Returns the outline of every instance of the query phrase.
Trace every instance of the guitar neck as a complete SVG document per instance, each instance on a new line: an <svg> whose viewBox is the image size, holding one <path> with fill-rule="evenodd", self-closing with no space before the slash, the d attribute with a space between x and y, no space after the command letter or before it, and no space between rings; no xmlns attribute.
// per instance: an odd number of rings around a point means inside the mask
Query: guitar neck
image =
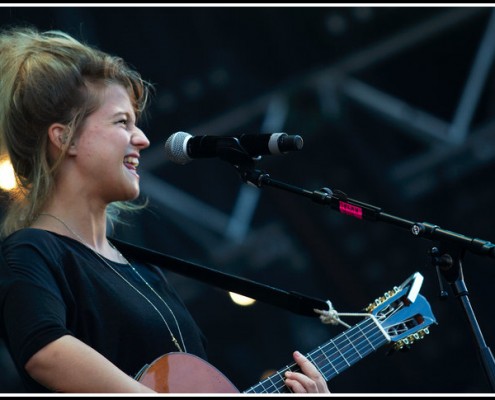
<svg viewBox="0 0 495 400"><path fill-rule="evenodd" d="M389 341L377 325L370 319L366 319L343 332L331 340L325 343L305 356L314 363L326 381L328 381ZM284 374L288 371L300 372L298 365L294 363L278 371L274 374L248 389L242 393L288 393L289 389L284 382Z"/></svg>

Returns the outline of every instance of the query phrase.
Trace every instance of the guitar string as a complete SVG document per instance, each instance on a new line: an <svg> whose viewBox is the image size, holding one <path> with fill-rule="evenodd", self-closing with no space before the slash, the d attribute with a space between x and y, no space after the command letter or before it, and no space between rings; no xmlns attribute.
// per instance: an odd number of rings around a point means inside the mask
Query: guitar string
<svg viewBox="0 0 495 400"><path fill-rule="evenodd" d="M326 345L327 348L329 345L340 346L347 341L355 340L356 337L362 335L366 337L367 341L374 340L374 336L381 332L378 330L374 330L373 337L369 335L370 328L366 331L367 328L371 327L371 330L376 327L374 323L369 323L372 321L367 321L368 326L363 326L364 329L361 329L361 325L367 325L365 324L358 324L352 332L353 336L350 336L346 334L338 337L334 340ZM338 353L341 353L341 358L337 357L335 361L339 360L340 363L334 363L330 366L336 371L334 372L339 373L339 368L343 368L347 363L364 358L361 354L352 347L352 348L347 344L348 349L340 352L328 353L328 356L332 357ZM370 342L371 346L373 350L377 348ZM379 339L383 339L383 335L378 335ZM362 343L361 350L363 350L364 342ZM322 373L327 374L327 371L323 370ZM349 356L349 352L354 358ZM345 364L341 363L344 359ZM375 345L379 344L379 342L376 342Z"/></svg>
<svg viewBox="0 0 495 400"><path fill-rule="evenodd" d="M286 390L286 386L283 378L281 374L288 370L294 370L293 367L297 367L297 364L293 364L292 366L286 366L286 368L269 377L263 381L249 389L244 393L254 391L258 386L262 386L263 392L270 392L269 390L270 386L272 386L279 390L282 389ZM369 333L363 330L370 327L376 328L374 321L366 320L352 327L353 333L359 334L358 330L361 330L362 333ZM345 336L347 340L351 340L350 339L347 334L349 332L345 331L334 339L319 348L327 347L333 343L335 346L335 342ZM307 355L308 359L312 359L311 354L321 351L319 350L315 350L314 352ZM281 377L278 381L274 381L274 379L277 374ZM270 385L268 388L262 384L267 382L269 381ZM377 332L381 334L380 329L375 329L375 337ZM358 356L355 360L363 359L363 357ZM340 353L343 357L348 352ZM361 325L369 325L361 329ZM335 372L339 373L339 371L334 367ZM337 351L333 353L335 355L340 352ZM332 358L332 353L328 355ZM275 385L277 384L281 385L278 387ZM379 336L383 338L383 334ZM354 363L354 359L350 361ZM357 352L353 352L354 354Z"/></svg>
<svg viewBox="0 0 495 400"><path fill-rule="evenodd" d="M340 346L347 341L355 340L356 337L360 335L367 337L367 341L373 340L377 333L380 333L380 331L375 329L372 336L369 336L369 331L376 327L374 323L370 323L368 322L368 327L364 326L364 331L358 323L352 333L354 337L346 334L338 337L323 347L327 347L331 345ZM340 363L334 363L330 366L332 366L336 373L339 373L339 368L345 367L346 363L348 366L349 362L353 362L357 359L363 359L362 355L357 351L354 351L354 347L351 348L347 343L348 350L334 352L333 354L328 352L324 356L334 357L338 352L341 356L340 359ZM372 342L370 341L371 347L374 349L376 349ZM349 353L357 358L353 358L348 355ZM383 335L379 335L379 338L383 339ZM345 364L343 364L341 360L345 360ZM371 327L367 332L365 329ZM376 342L375 345L379 344L379 342ZM324 370L323 373L327 373ZM337 361L339 358L337 356ZM363 346L360 347L363 349Z"/></svg>
<svg viewBox="0 0 495 400"><path fill-rule="evenodd" d="M383 344L388 341L384 338L383 333L377 326L375 321L367 319L352 327L350 334L348 330L343 332L338 336L307 355L307 358L311 360L326 377L328 369L332 368L337 375L340 371L337 367L342 365L342 363L335 366L329 359L340 353L340 359L345 362L343 366L350 367L356 362L362 359ZM287 389L284 383L283 373L288 370L297 371L297 363L288 366L248 389L245 393L256 390L259 385L265 392L269 389L262 385L267 382L276 389ZM331 345L337 350L333 354L323 349ZM361 345L355 342L358 336L364 337L367 340L361 341ZM347 350L341 351L338 346L347 347ZM368 342L371 347L371 352L369 347L364 344ZM376 340L377 336L379 340L373 344L372 340ZM368 334L374 329L373 336ZM348 344L343 345L347 340ZM283 384L278 387L276 384ZM359 352L360 348L363 353ZM278 375L279 379L275 380Z"/></svg>
<svg viewBox="0 0 495 400"><path fill-rule="evenodd" d="M347 331L338 336L330 342L322 346L320 354L315 359L322 356L323 352L323 356L332 355L327 352L324 348L331 345L340 346L343 348L345 346L341 346L345 341L349 342L347 345L348 349L343 352L338 350L334 354L340 353L342 357L349 361L350 357L346 357L347 353L356 354L361 358L363 358L359 350L359 349L363 350L363 346L365 346L365 342L360 346L356 347L354 343L356 337L360 336L364 336L366 340L371 346L375 350L374 344L369 341L370 337L365 335L369 332L365 332L361 329L361 324L357 324L352 328L352 332L350 333ZM313 353L320 352L318 350ZM368 326L373 326L373 323ZM309 355L311 358L312 354Z"/></svg>
<svg viewBox="0 0 495 400"><path fill-rule="evenodd" d="M256 389L261 387L263 393L273 393L272 386L277 390L274 391L287 390L287 388L285 384L281 374L286 371L290 370L294 371L298 371L298 365L294 363L290 366L287 366L283 369L275 374L270 376L247 390L245 393L254 392L261 393ZM275 379L278 375L281 379L275 380Z"/></svg>
<svg viewBox="0 0 495 400"><path fill-rule="evenodd" d="M348 331L344 332L332 340L321 346L316 350L308 354L308 358L311 358L318 366L323 357L323 359L327 368L332 368L335 372L339 372L338 368L342 366L349 365L348 361L352 362L355 360L348 356L348 352L355 356L357 355L357 359L361 359L363 358L361 354L355 346L351 345L351 341L355 341L357 336L365 336L367 340L375 350L375 348L369 339L373 340L372 336L366 336L369 332L364 331L360 326L368 324L368 327L374 327L375 324L365 320L364 322L356 325L352 328L351 336ZM346 345L348 349L343 351L339 350L339 346L344 347L342 344L347 341L350 343ZM336 359L333 361L341 360L340 364L336 363L327 362L328 358L332 358L332 357ZM333 345L336 351L330 353L326 348ZM320 370L325 374L324 366ZM373 333L380 333L378 329ZM341 357L334 357L339 354ZM317 357L313 356L318 353ZM363 350L362 345L360 350ZM341 364L343 360L345 363Z"/></svg>
<svg viewBox="0 0 495 400"><path fill-rule="evenodd" d="M352 328L353 330L349 336L347 331L337 337L333 340L321 346L321 352L317 350L309 354L307 358L314 359L324 357L325 365L319 370L326 376L330 368L334 370L337 374L342 370L352 365L357 360L363 359L368 354L361 354L358 348L355 347L353 341L355 341L358 336L365 336L366 340L371 344L371 347L374 351L376 348L369 339L373 340L377 333L380 333L379 338L383 339L383 336L373 321L366 321L369 327L364 327L364 329L371 327L367 332L361 329L361 324L357 324ZM332 353L325 350L325 348L332 345L335 346L336 351ZM325 362L330 358L335 358L334 363ZM366 346L365 348L364 341L359 349L366 350ZM367 336L371 330L374 330L373 336ZM318 357L314 358L313 354L319 352ZM318 365L319 361L314 362ZM377 341L375 345L380 344ZM346 342L350 342L347 344L343 344ZM340 346L343 350L343 351L338 347ZM345 346L347 346L347 350L345 350Z"/></svg>
<svg viewBox="0 0 495 400"><path fill-rule="evenodd" d="M285 368L273 375L267 378L263 381L258 384L247 390L247 392L256 391L256 388L260 386L263 390L263 392L273 392L273 390L270 390L272 386L279 391L286 388L284 381L281 374L288 370L297 370L298 365L294 363L290 366L286 366ZM334 342L337 338L331 341L325 345L319 347L321 348L326 347ZM307 359L312 359L311 354L309 354ZM275 379L278 375L281 379L275 380ZM344 334L339 335L338 339L339 338L347 332L342 333ZM321 350L315 350L315 352L319 352ZM353 331L357 330L354 326ZM372 327L374 324L371 324ZM277 384L279 385L277 388ZM296 369L293 368L296 367Z"/></svg>
<svg viewBox="0 0 495 400"><path fill-rule="evenodd" d="M282 374L286 371L290 370L294 371L294 367L299 367L295 363L290 366L286 366L285 368L248 389L244 392L254 391L256 387L261 386L265 392L269 389L263 386L263 384L269 381L271 386L277 388L276 384L283 384L277 389L286 388ZM368 329L368 332L364 331L369 327L376 328L373 336L377 336L376 333L382 333L377 327L374 321L368 319L357 324L351 328L351 334L355 333L354 337L358 336L360 331L363 336L373 329ZM341 339L350 341L353 337L348 335L348 330L340 334L335 338L325 344L318 349L308 354L307 358L313 361L317 359L311 355L315 353L321 353L324 348L333 345L335 346L336 342ZM331 353L325 354L319 354L319 356L323 356L327 359L340 353L342 357L340 358L345 358L345 355L352 350L350 349L343 353L336 350L332 355ZM348 357L347 359L354 363L356 360L363 359L358 351L358 357L353 360ZM328 367L332 367L336 373L339 373L338 369L327 363L325 363ZM372 336L367 337L367 339L371 345ZM273 380L277 375L281 378L276 381ZM383 334L378 336L383 338ZM351 353L356 354L356 350ZM323 368L319 368L323 372ZM318 365L318 362L314 363ZM374 344L379 344L378 342ZM373 345L371 346L375 349Z"/></svg>
<svg viewBox="0 0 495 400"><path fill-rule="evenodd" d="M41 213L38 215L43 215L51 217L58 221L73 235L84 245L100 258L105 265L106 265L117 275L146 300L151 306L160 316L170 334L172 341L180 352L187 352L185 344L179 324L173 311L166 301L160 296L158 294L127 259L120 253L109 240L109 244L130 267L156 296L162 301L169 311L173 318L176 324L183 347L182 349L180 345L163 315L151 300L120 273L109 263L105 259L105 258L96 251L83 240L81 236L74 231L61 219L49 213Z"/></svg>

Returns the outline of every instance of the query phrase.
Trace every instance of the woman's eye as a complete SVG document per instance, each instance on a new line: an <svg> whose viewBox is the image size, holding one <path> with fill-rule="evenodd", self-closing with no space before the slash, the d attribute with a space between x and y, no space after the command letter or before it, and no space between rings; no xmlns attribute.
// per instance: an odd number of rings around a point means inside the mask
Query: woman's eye
<svg viewBox="0 0 495 400"><path fill-rule="evenodd" d="M127 125L128 121L124 119L122 120L121 120L116 123L121 124Z"/></svg>

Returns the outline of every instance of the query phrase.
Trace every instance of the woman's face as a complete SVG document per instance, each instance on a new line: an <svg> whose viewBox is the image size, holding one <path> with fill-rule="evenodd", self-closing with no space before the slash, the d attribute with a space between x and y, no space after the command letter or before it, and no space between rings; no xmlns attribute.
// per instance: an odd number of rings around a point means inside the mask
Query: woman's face
<svg viewBox="0 0 495 400"><path fill-rule="evenodd" d="M149 146L149 141L143 132L136 126L135 114L128 93L121 85L112 84L102 89L101 97L102 101L100 107L86 118L80 133L74 144L73 156L81 183L81 192L91 197L101 198L105 203L136 199L139 194L139 176L137 172L137 167L139 163L140 151Z"/></svg>

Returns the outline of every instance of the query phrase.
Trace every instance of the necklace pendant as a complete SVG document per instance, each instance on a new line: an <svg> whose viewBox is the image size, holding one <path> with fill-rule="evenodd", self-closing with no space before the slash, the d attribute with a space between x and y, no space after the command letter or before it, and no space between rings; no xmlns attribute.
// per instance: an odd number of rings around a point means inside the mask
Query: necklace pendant
<svg viewBox="0 0 495 400"><path fill-rule="evenodd" d="M183 351L180 346L176 338L174 338L176 337L172 335L172 340L175 345L179 351L179 352L183 352Z"/></svg>

